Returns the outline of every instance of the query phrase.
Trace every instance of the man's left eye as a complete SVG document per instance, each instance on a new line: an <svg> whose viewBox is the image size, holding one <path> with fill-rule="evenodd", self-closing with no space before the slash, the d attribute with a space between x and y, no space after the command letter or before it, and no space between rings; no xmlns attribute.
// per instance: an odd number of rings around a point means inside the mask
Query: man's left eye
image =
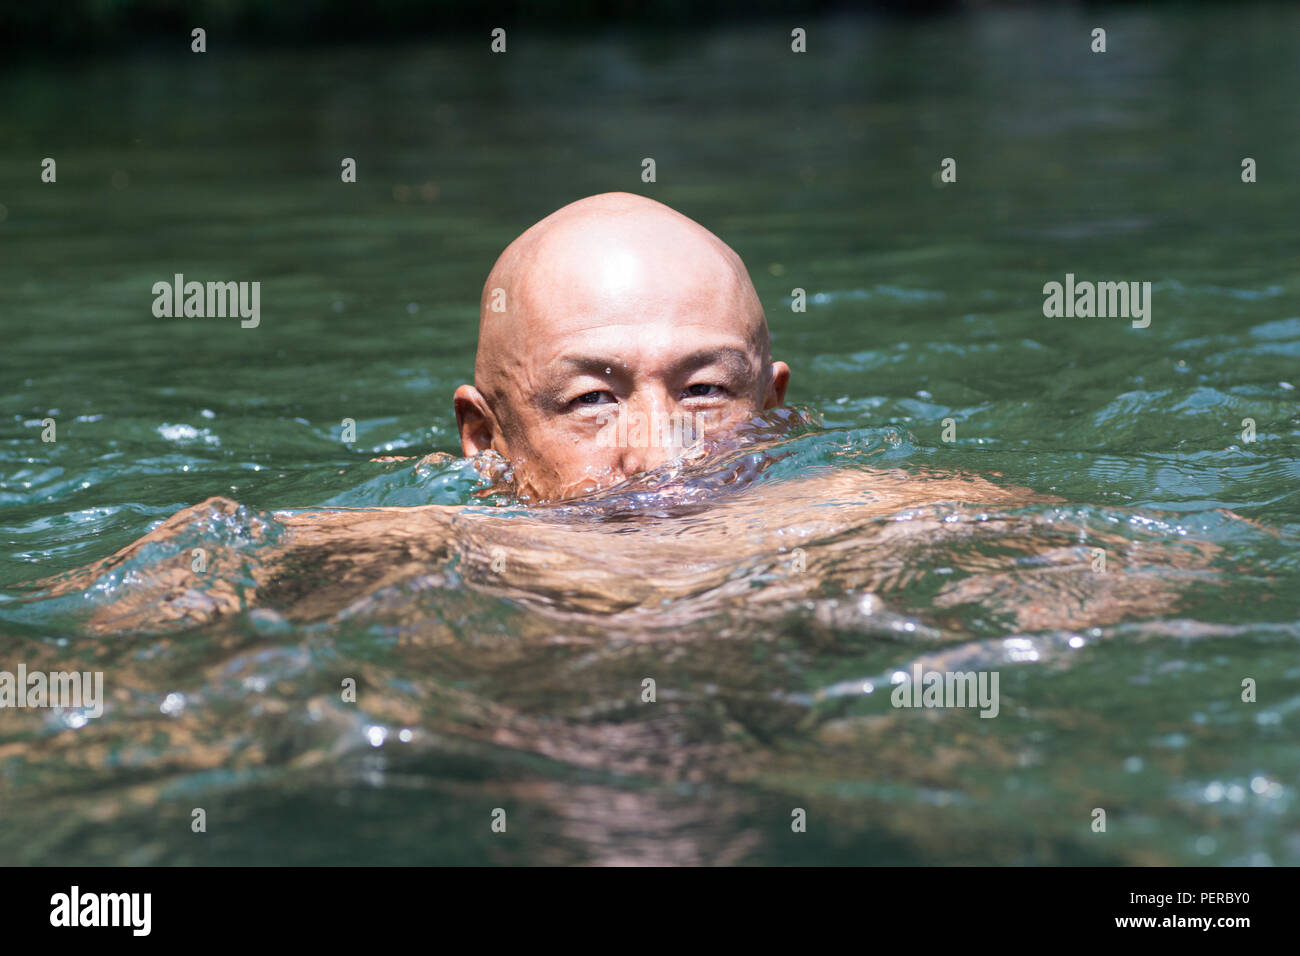
<svg viewBox="0 0 1300 956"><path fill-rule="evenodd" d="M696 384L688 387L685 391L686 396L691 397L705 397L723 392L721 386L710 384Z"/></svg>

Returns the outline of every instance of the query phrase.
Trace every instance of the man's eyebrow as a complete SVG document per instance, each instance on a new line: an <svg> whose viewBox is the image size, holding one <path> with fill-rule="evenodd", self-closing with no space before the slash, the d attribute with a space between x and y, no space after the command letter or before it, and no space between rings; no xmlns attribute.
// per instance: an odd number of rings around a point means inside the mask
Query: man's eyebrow
<svg viewBox="0 0 1300 956"><path fill-rule="evenodd" d="M708 348L696 351L678 363L678 367L692 370L716 364L726 367L727 371L740 379L751 372L753 368L752 358L749 353L739 348L728 346L714 348Z"/></svg>

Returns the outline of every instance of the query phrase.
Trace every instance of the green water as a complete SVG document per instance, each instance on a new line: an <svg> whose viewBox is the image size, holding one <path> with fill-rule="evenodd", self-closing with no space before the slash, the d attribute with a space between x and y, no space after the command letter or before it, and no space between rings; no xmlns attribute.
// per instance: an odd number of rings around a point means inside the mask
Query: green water
<svg viewBox="0 0 1300 956"><path fill-rule="evenodd" d="M786 26L512 39L506 57L461 40L378 47L134 55L7 67L0 89L0 665L103 670L109 707L89 724L66 711L0 711L0 863L1300 863L1300 562L1298 177L1299 10L1243 6L1215 12L1104 15L1109 53L1087 51L1096 13L1004 14L914 22L810 22L808 54L791 55ZM774 354L793 368L789 401L822 414L826 430L797 440L777 479L829 462L970 470L1066 499L1021 513L1143 542L1203 544L1212 572L1172 606L1090 628L1025 627L996 602L941 614L933 599L958 545L937 543L882 600L910 631L847 623L862 596L836 584L759 622L735 599L662 605L671 627L592 615L547 616L437 567L438 584L406 585L352 611L299 620L260 611L189 631L138 627L92 636L82 625L103 594L36 602L23 583L106 557L181 508L220 494L254 509L472 502L473 476L457 465L421 471L368 459L458 450L449 395L471 376L480 285L497 253L525 227L573 198L608 190L638 191L676 207L729 241L749 266L772 326ZM861 682L937 659L1001 669L1002 714L895 711ZM151 286L173 277L261 282L261 321L154 318ZM1152 282L1152 320L1043 318L1041 286L1065 277ZM340 674L359 679L358 703L339 701ZM645 674L657 674L659 702L638 700ZM957 183L935 182L943 157L957 159ZM358 183L339 182L340 158L357 159ZM43 157L57 159L57 184L39 182ZM1245 156L1258 161L1258 183L1240 182ZM734 576L761 590L766 578L738 565ZM791 833L792 808L807 810L808 832ZM641 183L642 158L656 159L657 183ZM1258 702L1240 701L1244 677L1258 681ZM489 828L496 807L509 810L507 833ZM208 832L191 832L193 808L207 810ZM1095 807L1108 810L1107 833L1090 829ZM793 288L808 291L807 312L791 311ZM356 442L340 442L342 419L356 420ZM41 441L43 419L56 419L57 442Z"/></svg>

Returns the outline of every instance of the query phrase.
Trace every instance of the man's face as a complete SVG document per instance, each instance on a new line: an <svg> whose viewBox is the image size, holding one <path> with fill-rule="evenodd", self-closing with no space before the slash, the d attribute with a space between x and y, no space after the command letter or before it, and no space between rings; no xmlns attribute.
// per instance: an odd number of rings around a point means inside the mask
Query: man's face
<svg viewBox="0 0 1300 956"><path fill-rule="evenodd" d="M485 288L476 387L464 386L456 392L456 409L466 455L491 447L512 463L519 492L535 500L556 500L604 488L665 463L702 436L782 402L789 369L769 361L766 326L747 274L733 253L695 223L647 200L634 200L631 214L580 216L528 241L549 219L521 237L519 255L507 249ZM497 289L504 290L505 312L491 309Z"/></svg>

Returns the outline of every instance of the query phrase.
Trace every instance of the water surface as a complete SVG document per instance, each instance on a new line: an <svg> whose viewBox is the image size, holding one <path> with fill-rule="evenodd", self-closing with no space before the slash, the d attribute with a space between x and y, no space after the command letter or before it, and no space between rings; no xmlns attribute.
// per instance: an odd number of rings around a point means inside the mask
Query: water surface
<svg viewBox="0 0 1300 956"><path fill-rule="evenodd" d="M1298 414L1298 180L1296 10L1243 6L1217 12L1106 15L1111 53L1087 53L1091 22L1072 12L809 24L809 54L792 56L784 27L717 28L685 34L515 37L505 58L458 39L389 46L145 56L11 67L0 76L0 335L0 667L103 670L109 702L101 719L63 711L0 713L0 861L11 863L1300 863ZM495 255L522 229L571 199L614 188L647 193L699 220L734 246L749 266L773 327L774 353L794 369L789 399L814 419L686 474L667 499L645 488L546 512L517 508L456 461L372 463L376 456L458 452L449 395L471 376L478 292ZM147 586L196 546L214 554L213 579L237 590L275 555L278 514L320 507L467 504L451 544L377 546L335 578L329 566L293 570L301 592L194 627L149 610ZM915 665L1001 672L1001 713L895 710L881 689ZM1154 283L1150 328L1115 319L1044 319L1041 287L1064 275ZM151 286L173 276L262 282L262 323L153 317ZM69 571L125 547L178 510L214 495L234 502L96 581L41 601L23 583ZM956 473L1046 497L993 501L940 484ZM806 475L838 476L858 490L820 500L782 491ZM96 614L134 596L137 614L106 628ZM41 157L58 159L57 185L36 181ZM359 182L339 183L341 157L357 158ZM958 183L934 181L947 156L958 159ZM1243 156L1258 160L1259 183L1239 181ZM1103 577L1088 566L1098 545L1112 562ZM792 809L808 811L808 833L791 833ZM656 158L658 182L640 183L645 156ZM1091 832L1094 807L1107 809L1108 833ZM193 808L207 810L207 833L190 832ZM1245 677L1258 681L1258 702L1240 701ZM339 699L345 677L357 679L357 703ZM43 419L57 420L57 443L40 441ZM489 828L496 807L508 810L507 833ZM807 312L791 311L793 289L808 291Z"/></svg>

